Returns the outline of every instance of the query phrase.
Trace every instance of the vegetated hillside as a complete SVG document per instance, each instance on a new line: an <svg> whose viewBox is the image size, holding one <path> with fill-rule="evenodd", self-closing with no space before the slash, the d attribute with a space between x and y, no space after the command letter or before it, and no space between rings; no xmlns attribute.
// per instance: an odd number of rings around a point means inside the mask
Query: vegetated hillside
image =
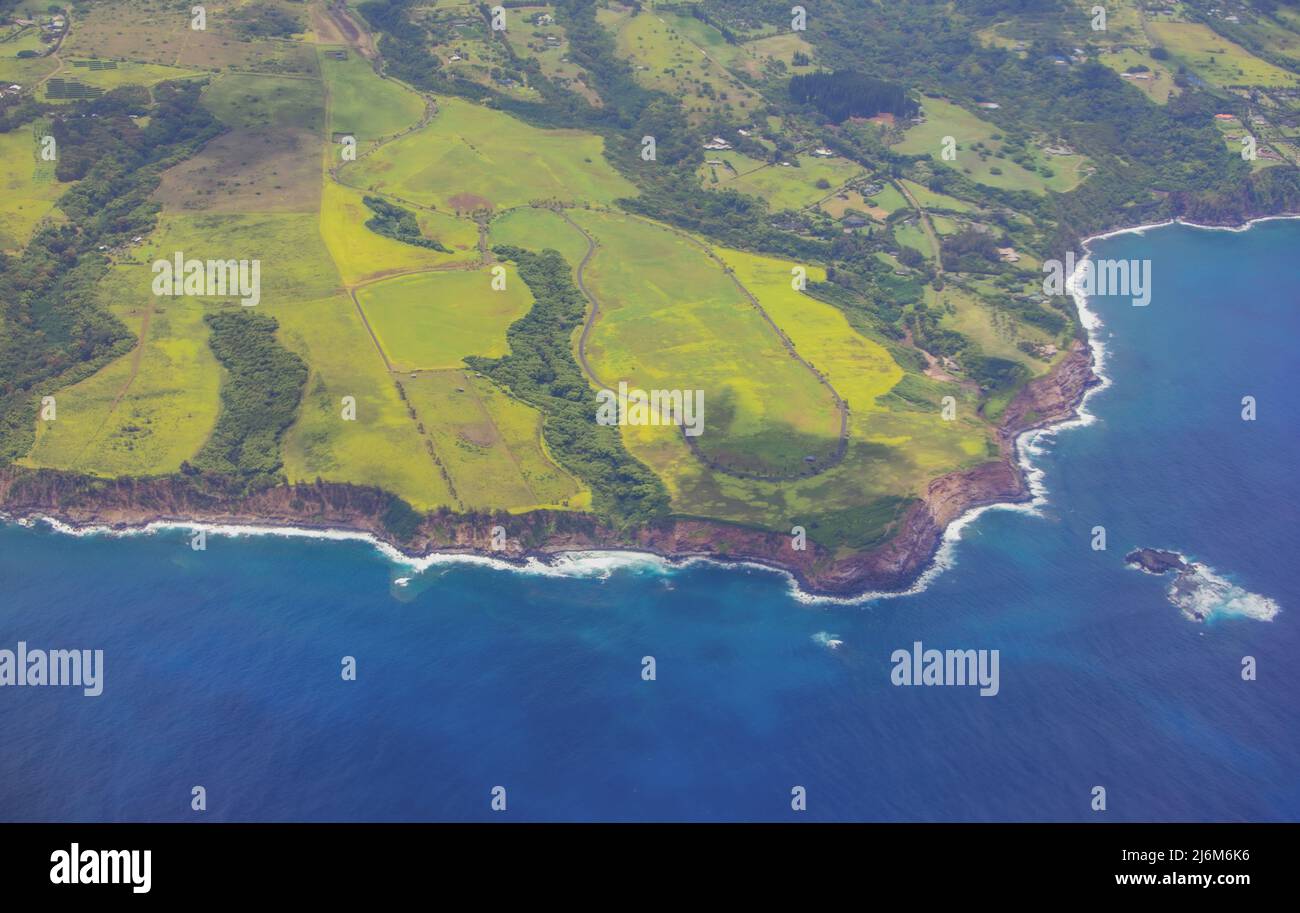
<svg viewBox="0 0 1300 913"><path fill-rule="evenodd" d="M188 477L231 491L322 480L384 487L387 525L413 533L423 509L590 510L626 529L687 517L783 533L797 520L827 554L886 543L936 478L963 479L1003 456L1005 424L1023 420L1025 391L1079 386L1079 326L1071 301L1043 289L1041 268L1098 230L1180 216L1220 223L1299 208L1296 17L1256 2L1229 23L1209 0L1189 0L1148 30L1148 11L1128 3L1111 11L1114 29L1094 32L1083 8L1065 0L918 0L888 5L829 0L809 7L802 31L780 0L717 0L650 6L577 0L507 7L508 37L493 35L483 8L400 0L367 0L356 7L372 36L333 35L317 48L300 39L325 3L244 3L209 34L180 44L186 10L108 1L75 19L68 46L89 58L92 44L123 60L114 79L162 78L134 67L173 67L203 80L113 89L97 99L53 98L32 88L0 98L0 131L14 150L52 135L58 162L11 172L31 187L0 202L17 243L0 260L0 460L113 474L172 474L182 447ZM267 260L262 310L246 315L219 301L157 301L148 293L146 251L182 243ZM708 439L597 424L593 392L601 383L640 377L683 389L706 387ZM146 409L156 375L176 365L207 372L203 408ZM74 427L37 425L41 397L53 395ZM1261 157L1244 161L1224 123L1254 140ZM83 456L108 433L114 459L92 465ZM341 132L364 141L353 163L331 142ZM203 444L167 424L206 421ZM939 418L943 402L956 403L956 421Z"/></svg>

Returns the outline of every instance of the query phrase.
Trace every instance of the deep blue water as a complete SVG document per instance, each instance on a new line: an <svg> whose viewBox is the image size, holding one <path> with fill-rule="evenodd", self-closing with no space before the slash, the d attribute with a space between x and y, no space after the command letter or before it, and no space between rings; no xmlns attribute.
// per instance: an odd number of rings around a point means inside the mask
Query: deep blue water
<svg viewBox="0 0 1300 913"><path fill-rule="evenodd" d="M858 606L809 606L791 598L784 578L757 569L624 567L607 577L557 579L462 565L432 567L403 589L392 582L407 572L364 543L214 536L199 554L181 531L134 538L69 537L43 529L0 528L0 647L93 647L105 650L104 696L92 699L73 689L0 687L0 819L217 820L739 819L878 820L1300 820L1300 585L1296 580L1300 408L1294 347L1300 335L1300 222L1272 222L1239 234L1172 228L1097 243L1098 256L1152 258L1154 295L1149 308L1097 299L1114 385L1089 401L1097 423L1060 433L1040 461L1050 498L1041 515L990 511L966 528L952 567L921 594ZM1274 622L1225 617L1194 624L1165 599L1167 581L1124 568L1123 554L1137 544L1177 548L1283 607ZM927 647L999 649L1000 694L982 699L974 689L892 687L890 653L920 639ZM808 812L790 811L791 786L808 789ZM490 789L507 787L508 811L489 811ZM358 681L341 681L340 657L357 657ZM190 787L206 787L208 811L190 811ZM1091 528L1107 526L1109 550L1090 549ZM1094 785L1107 788L1107 812L1089 810ZM1241 681L1240 661L1257 657L1258 681ZM657 681L641 681L641 657L657 658ZM1242 422L1240 399L1258 400L1258 421ZM843 639L837 651L814 641L817 631Z"/></svg>

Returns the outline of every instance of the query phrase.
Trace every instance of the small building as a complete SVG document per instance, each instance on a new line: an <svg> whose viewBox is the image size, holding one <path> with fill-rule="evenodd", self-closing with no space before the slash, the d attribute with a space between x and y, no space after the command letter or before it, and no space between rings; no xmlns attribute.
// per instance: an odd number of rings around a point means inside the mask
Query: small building
<svg viewBox="0 0 1300 913"><path fill-rule="evenodd" d="M847 228L857 228L864 227L868 224L868 220L862 216L854 215L849 215L842 219L841 224Z"/></svg>
<svg viewBox="0 0 1300 913"><path fill-rule="evenodd" d="M814 149L811 154L818 157L831 157L834 155L833 151L825 147L819 147Z"/></svg>

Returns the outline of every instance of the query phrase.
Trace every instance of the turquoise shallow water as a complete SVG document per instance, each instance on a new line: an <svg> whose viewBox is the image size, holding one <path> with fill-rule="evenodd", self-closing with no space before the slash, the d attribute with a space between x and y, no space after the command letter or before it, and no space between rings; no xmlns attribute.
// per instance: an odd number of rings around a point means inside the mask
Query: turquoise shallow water
<svg viewBox="0 0 1300 913"><path fill-rule="evenodd" d="M571 579L444 564L414 576L364 543L211 536L205 553L190 551L186 533L74 538L43 529L0 528L0 647L91 647L105 650L104 695L91 700L70 689L0 687L0 819L103 820L665 820L1219 820L1300 818L1300 633L1295 558L1300 549L1295 339L1300 328L1300 222L1268 222L1242 234L1169 228L1097 242L1098 256L1152 259L1154 292L1149 308L1096 299L1113 385L1090 400L1095 424L1058 433L1037 459L1049 496L1039 515L993 510L966 527L952 566L920 594L855 606L809 605L793 599L784 577L756 569L635 564ZM1168 581L1126 569L1122 555L1137 544L1177 548L1283 609L1273 622L1220 616L1203 625L1186 620L1164 595ZM928 647L1000 650L1000 693L983 699L973 688L907 688L890 685L890 653L920 640ZM1258 421L1240 421L1241 396L1258 398ZM1240 680L1242 655L1257 657L1258 681ZM208 811L190 811L190 788L207 788ZM357 657L358 681L340 680L342 656ZM790 811L792 786L807 788L808 811ZM1108 527L1108 551L1088 547L1096 524ZM506 786L507 811L490 811L490 789ZM1091 789L1107 788L1107 812L1090 811ZM657 659L656 681L641 680L642 657Z"/></svg>

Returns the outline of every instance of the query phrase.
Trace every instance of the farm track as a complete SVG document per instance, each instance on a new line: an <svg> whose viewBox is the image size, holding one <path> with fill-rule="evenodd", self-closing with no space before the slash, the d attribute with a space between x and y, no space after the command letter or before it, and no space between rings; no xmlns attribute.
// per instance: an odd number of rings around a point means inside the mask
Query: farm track
<svg viewBox="0 0 1300 913"><path fill-rule="evenodd" d="M942 277L943 271L941 247L936 233L930 220L929 215L903 182L895 181L890 182L903 194L918 215L918 219L934 254L937 274Z"/></svg>
<svg viewBox="0 0 1300 913"><path fill-rule="evenodd" d="M397 389L410 418L423 442L435 469L446 485L448 493L457 509L463 511L465 507L445 462L440 457L431 435L418 431L423 424L418 412L405 393L398 379L400 371L395 368L368 319L357 295L357 289L366 283L343 287L351 299L361 321L390 378ZM339 166L332 164L330 123L332 119L332 100L328 82L320 76L325 110L322 128L324 172L326 178L347 187L338 177L337 170ZM436 113L436 106L432 98L426 98L426 108L421 120L418 124L380 143L389 142L427 124ZM413 270L402 275L433 271L429 270ZM377 278L371 281L376 282L399 274Z"/></svg>
<svg viewBox="0 0 1300 913"><path fill-rule="evenodd" d="M144 312L137 341L131 352L130 370L126 379L117 393L99 425L77 453L71 465L79 465L87 450L96 443L123 399L130 390L138 375L154 309L151 304Z"/></svg>
<svg viewBox="0 0 1300 913"><path fill-rule="evenodd" d="M734 272L711 248L684 232L635 215L623 213L629 217L671 232L699 248L721 268L774 332L789 355L812 374L830 392L840 419L840 428L835 454L824 464L798 474L774 476L740 470L717 463L699 450L696 441L682 430L683 438L697 459L713 470L748 480L775 482L809 478L822 474L842 462L846 454L849 434L847 404L825 377L796 351L794 344L773 320L758 300L739 279ZM610 389L610 385L603 382L591 367L586 352L586 346L599 311L598 300L585 284L585 270L597 248L596 240L561 209L560 216L584 237L589 246L576 270L576 285L591 305L578 342L578 359L583 370L599 387Z"/></svg>

